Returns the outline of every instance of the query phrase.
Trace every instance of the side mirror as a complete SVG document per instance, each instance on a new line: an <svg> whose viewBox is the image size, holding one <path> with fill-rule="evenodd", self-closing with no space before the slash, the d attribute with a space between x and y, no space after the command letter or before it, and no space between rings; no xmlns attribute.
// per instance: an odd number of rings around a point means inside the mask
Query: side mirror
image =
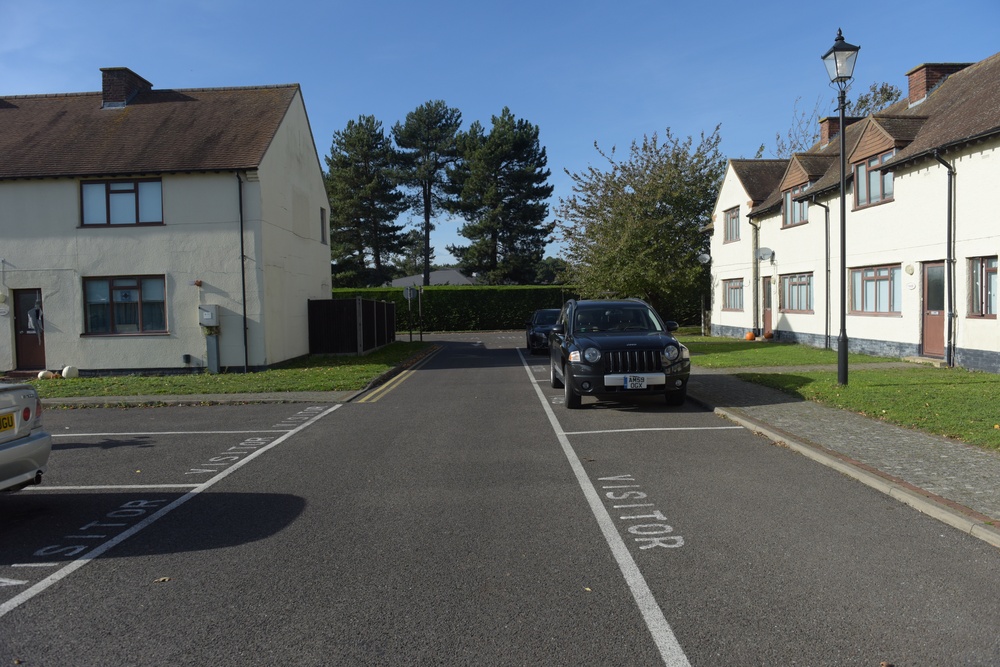
<svg viewBox="0 0 1000 667"><path fill-rule="evenodd" d="M565 333L565 328L564 324L560 323L555 325L551 328L552 333L561 335Z"/></svg>
<svg viewBox="0 0 1000 667"><path fill-rule="evenodd" d="M675 321L666 321L665 324L668 332L673 332L679 329L679 324Z"/></svg>

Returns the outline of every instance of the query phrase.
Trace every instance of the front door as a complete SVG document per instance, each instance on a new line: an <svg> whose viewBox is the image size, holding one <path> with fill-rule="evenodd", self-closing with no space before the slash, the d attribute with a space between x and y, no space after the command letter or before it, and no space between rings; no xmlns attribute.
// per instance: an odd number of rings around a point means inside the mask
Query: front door
<svg viewBox="0 0 1000 667"><path fill-rule="evenodd" d="M16 335L15 339L16 349L16 362L18 370L40 370L45 368L44 335L40 289L21 289L13 290L15 318L14 322Z"/></svg>
<svg viewBox="0 0 1000 667"><path fill-rule="evenodd" d="M927 357L944 358L945 322L945 266L943 262L924 263L923 272L923 310L922 333L922 355Z"/></svg>
<svg viewBox="0 0 1000 667"><path fill-rule="evenodd" d="M762 282L762 335L766 336L772 332L772 304L771 281L771 276L763 277Z"/></svg>

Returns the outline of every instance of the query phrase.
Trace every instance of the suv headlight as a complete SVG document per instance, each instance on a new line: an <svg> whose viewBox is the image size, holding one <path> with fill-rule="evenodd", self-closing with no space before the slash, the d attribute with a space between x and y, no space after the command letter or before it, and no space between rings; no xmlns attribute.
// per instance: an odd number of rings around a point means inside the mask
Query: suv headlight
<svg viewBox="0 0 1000 667"><path fill-rule="evenodd" d="M584 357L587 362L594 364L600 361L602 355L600 350L596 348L591 347L586 349L584 353Z"/></svg>
<svg viewBox="0 0 1000 667"><path fill-rule="evenodd" d="M668 344L664 351L664 355L666 359L672 362L677 360L681 356L679 348Z"/></svg>

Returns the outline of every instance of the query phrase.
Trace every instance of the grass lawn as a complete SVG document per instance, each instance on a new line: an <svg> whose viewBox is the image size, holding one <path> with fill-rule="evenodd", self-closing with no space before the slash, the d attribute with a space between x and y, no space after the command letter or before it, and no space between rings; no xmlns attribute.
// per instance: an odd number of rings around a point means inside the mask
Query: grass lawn
<svg viewBox="0 0 1000 667"><path fill-rule="evenodd" d="M131 375L30 381L37 389L41 398L57 398L87 396L102 397L106 396L177 395L312 391L345 391L362 389L372 380L430 347L429 343L397 342L363 357L319 355L297 360L273 369L254 373L232 373L155 376Z"/></svg>

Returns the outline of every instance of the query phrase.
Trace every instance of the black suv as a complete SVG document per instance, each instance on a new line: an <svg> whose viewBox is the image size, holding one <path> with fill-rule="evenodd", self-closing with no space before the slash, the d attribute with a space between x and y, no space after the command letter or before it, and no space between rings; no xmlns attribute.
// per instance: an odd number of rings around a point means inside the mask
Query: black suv
<svg viewBox="0 0 1000 667"><path fill-rule="evenodd" d="M677 322L662 320L652 307L638 299L618 300L570 300L563 307L549 337L550 363L550 385L555 388L564 388L566 408L580 408L582 395L618 399L633 395L664 394L668 405L684 404L690 371L689 351L670 334L678 328Z"/></svg>

